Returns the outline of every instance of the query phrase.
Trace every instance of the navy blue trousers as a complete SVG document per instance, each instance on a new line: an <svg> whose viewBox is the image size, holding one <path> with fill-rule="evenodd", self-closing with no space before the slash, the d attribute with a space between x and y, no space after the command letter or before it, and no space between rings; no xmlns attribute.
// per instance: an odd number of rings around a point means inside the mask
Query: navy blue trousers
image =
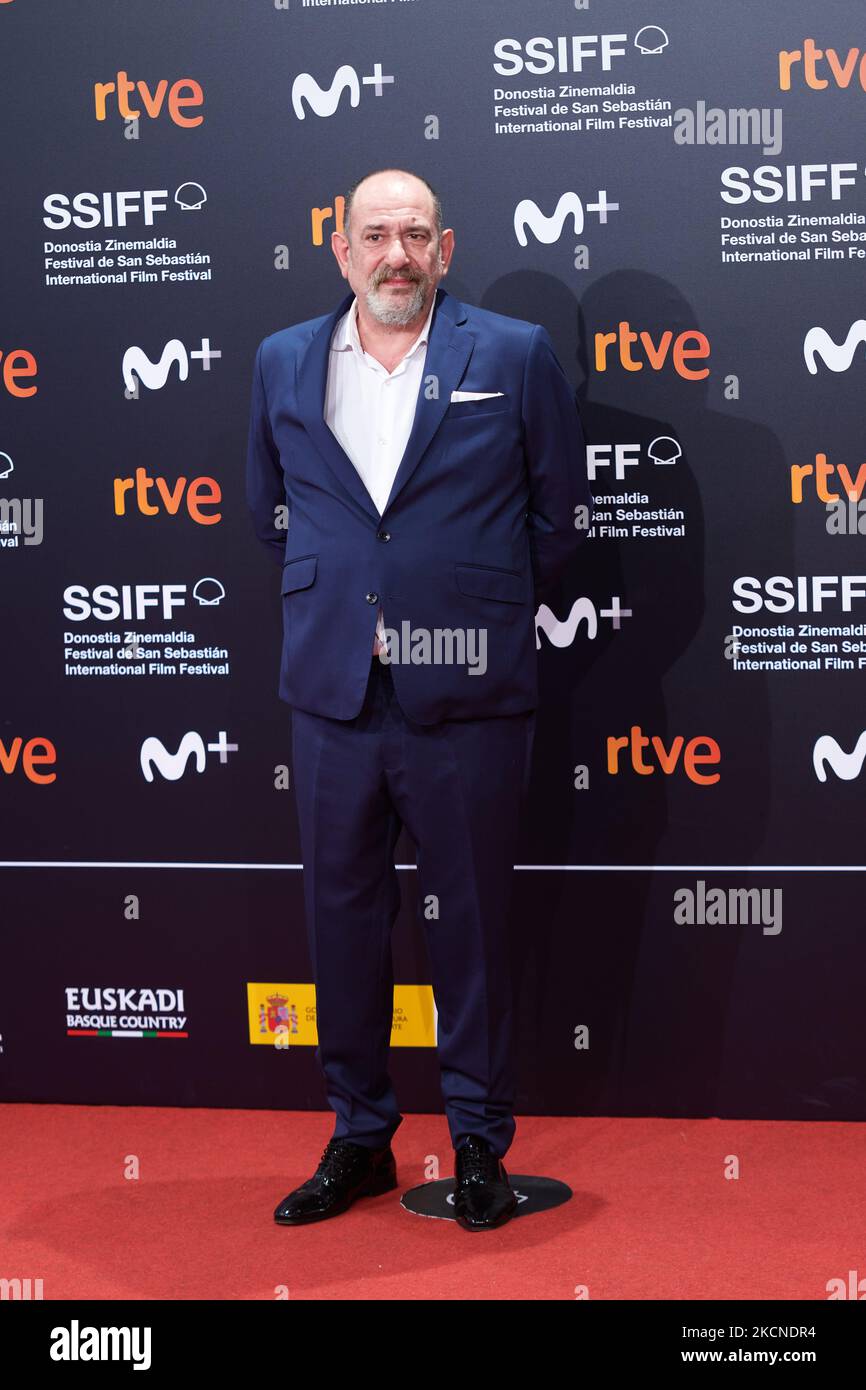
<svg viewBox="0 0 866 1390"><path fill-rule="evenodd" d="M438 1019L438 1054L445 1111L454 1148L469 1134L480 1135L503 1157L514 1137L515 1075L512 984L508 916L521 803L527 787L535 723L535 713L422 725L407 719L397 700L390 666L373 658L364 706L356 719L342 722L293 708L293 769L304 869L306 924L316 992L319 1061L336 1122L333 1136L373 1147L387 1146L403 1118L387 1071L393 1006L392 929L401 901L393 854L402 825L416 845L419 900ZM438 908L431 914L426 904L434 898Z"/></svg>

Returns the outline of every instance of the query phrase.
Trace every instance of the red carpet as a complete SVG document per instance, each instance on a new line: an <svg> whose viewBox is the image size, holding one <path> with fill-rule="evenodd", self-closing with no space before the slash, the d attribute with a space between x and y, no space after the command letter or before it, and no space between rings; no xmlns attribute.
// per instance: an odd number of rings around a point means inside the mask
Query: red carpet
<svg viewBox="0 0 866 1390"><path fill-rule="evenodd" d="M44 1298L269 1300L285 1285L291 1299L572 1300L577 1286L586 1285L591 1299L826 1299L828 1279L866 1276L866 1195L863 1124L710 1120L522 1118L505 1163L509 1171L558 1177L574 1188L574 1199L557 1209L512 1221L499 1231L470 1233L451 1223L411 1215L398 1204L401 1193L429 1177L430 1155L438 1156L442 1178L454 1172L447 1127L443 1116L407 1116L395 1138L399 1189L376 1199L364 1199L338 1218L308 1227L277 1228L271 1214L278 1201L311 1174L334 1127L331 1113L25 1105L0 1106L0 1278L42 1278ZM739 1180L724 1178L727 1155L740 1159ZM123 1177L132 1155L140 1163L137 1181Z"/></svg>

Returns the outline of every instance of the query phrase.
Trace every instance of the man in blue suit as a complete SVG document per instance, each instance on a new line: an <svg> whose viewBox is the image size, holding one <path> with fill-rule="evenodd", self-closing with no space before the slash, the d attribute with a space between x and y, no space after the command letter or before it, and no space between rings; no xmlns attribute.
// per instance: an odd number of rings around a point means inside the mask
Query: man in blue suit
<svg viewBox="0 0 866 1390"><path fill-rule="evenodd" d="M509 1220L517 1204L502 1160L514 1137L515 1065L507 919L521 800L526 788L538 697L534 616L584 540L591 513L583 436L575 398L545 328L461 303L440 287L454 251L454 231L443 228L440 201L425 179L389 168L360 179L346 198L344 231L332 234L332 249L351 290L331 313L272 334L260 343L254 364L246 489L257 535L281 566L283 637L279 694L292 708L293 771L303 858L306 919L316 992L319 1059L337 1124L315 1174L278 1205L275 1220L295 1225L336 1215L361 1196L386 1192L397 1185L391 1138L402 1120L387 1069L393 999L390 933L401 899L392 855L403 825L416 845L419 893L430 958L444 1102L455 1158L455 1216L468 1230L489 1229Z"/></svg>

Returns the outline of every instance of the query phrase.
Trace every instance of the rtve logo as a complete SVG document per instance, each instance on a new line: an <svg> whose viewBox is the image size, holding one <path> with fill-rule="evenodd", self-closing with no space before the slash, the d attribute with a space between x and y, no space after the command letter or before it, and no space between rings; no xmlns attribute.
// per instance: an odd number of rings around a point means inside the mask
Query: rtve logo
<svg viewBox="0 0 866 1390"><path fill-rule="evenodd" d="M344 222L345 196L339 195L334 198L334 206L316 207L311 209L311 220L312 244L321 247L324 243L324 226L333 216L335 220L334 230L340 233L344 231Z"/></svg>
<svg viewBox="0 0 866 1390"><path fill-rule="evenodd" d="M850 471L845 464L832 465L828 463L826 453L816 453L814 464L795 464L790 467L791 489L791 501L795 504L802 504L804 496L803 479L814 477L814 489L817 497L824 503L828 503L841 500L840 493L830 490L829 481L835 472L849 501L859 501L866 483L866 463L860 465L857 474L856 479L852 479Z"/></svg>
<svg viewBox="0 0 866 1390"><path fill-rule="evenodd" d="M619 203L608 202L606 190L598 190L596 202L588 202L585 206L577 192L569 191L561 195L552 214L544 215L532 199L523 199L516 205L513 222L516 239L521 246L526 247L528 243L527 226L538 243L549 245L560 239L566 222L571 217L574 235L582 235L585 225L585 212L597 212L599 224L607 224L607 212L619 210Z"/></svg>
<svg viewBox="0 0 866 1390"><path fill-rule="evenodd" d="M169 88L167 79L160 79L153 94L145 80L130 80L126 71L120 70L112 82L95 82L94 88L95 115L99 122L107 119L108 98L115 95L117 112L125 120L138 119L142 114L142 108L148 118L158 119L165 105L170 118L176 125L186 128L200 126L204 118L202 114L186 117L180 109L187 106L203 106L203 91L201 85L192 78L176 79ZM136 92L142 101L142 107L134 107L130 106L129 97Z"/></svg>
<svg viewBox="0 0 866 1390"><path fill-rule="evenodd" d="M686 359L695 358L709 358L710 346L707 336L696 330L683 330L675 338L671 329L664 330L657 345L651 334L645 330L633 332L628 321L621 321L616 332L598 332L594 335L595 349L595 368L599 373L608 369L608 349L616 345L614 357L626 371L639 372L647 365L654 371L661 371L670 354L676 373L687 380L696 381L709 376L709 367L692 368ZM632 356L632 347L639 343L639 351L646 360ZM693 339L695 347L686 346Z"/></svg>
<svg viewBox="0 0 866 1390"><path fill-rule="evenodd" d="M53 766L56 762L56 747L50 740L36 737L30 739L26 742L19 736L14 738L9 747L0 737L0 771L10 777L20 768L27 780L39 785L49 784L56 780L56 772L40 772L37 765L47 764Z"/></svg>
<svg viewBox="0 0 866 1390"><path fill-rule="evenodd" d="M166 342L157 361L151 360L139 346L133 345L125 350L122 361L122 371L126 394L131 398L138 398L138 381L150 390L160 390L168 380L172 365L177 364L179 381L188 380L190 359L200 359L203 372L209 372L211 360L221 358L221 351L210 348L209 338L202 337L200 349L188 353L184 344L176 338Z"/></svg>
<svg viewBox="0 0 866 1390"><path fill-rule="evenodd" d="M779 51L779 86L782 91L791 91L792 70L801 64L803 77L806 85L815 90L822 90L833 84L836 88L848 89L856 70L861 88L866 92L866 50L862 51L856 48L849 49L843 63L834 48L819 49L812 38L805 38L802 50ZM821 62L821 72L829 74L819 76L818 68Z"/></svg>
<svg viewBox="0 0 866 1390"><path fill-rule="evenodd" d="M10 395L21 398L32 397L37 391L37 385L26 387L19 384L17 377L35 377L37 370L36 358L29 350L18 348L4 351L0 348L0 365L2 365L2 377L3 387Z"/></svg>
<svg viewBox="0 0 866 1390"><path fill-rule="evenodd" d="M640 775L652 775L658 768L666 775L674 775L682 754L682 766L688 778L697 785L712 785L720 780L720 773L704 773L698 770L698 764L719 764L721 755L718 743L710 737L692 737L687 744L681 734L675 737L669 749L658 736L644 736L639 726L632 726L628 737L607 737L607 770L612 776L620 773L619 757L622 750L627 748L632 769ZM651 744L655 761L644 762L643 753ZM703 746L707 752L697 751Z"/></svg>
<svg viewBox="0 0 866 1390"><path fill-rule="evenodd" d="M215 478L204 476L189 480L181 475L170 488L163 477L150 477L144 467L137 467L134 477L113 479L114 511L117 516L126 516L127 494L132 493L131 500L143 516L157 516L163 511L172 516L177 516L183 503L190 518L199 525L208 526L219 523L223 517L221 511L207 512L204 508L218 506L222 500L221 490ZM159 505L151 501L154 487Z"/></svg>
<svg viewBox="0 0 866 1390"><path fill-rule="evenodd" d="M177 781L185 774L190 759L194 760L195 772L200 773L205 771L208 751L217 753L221 764L227 764L227 752L238 751L238 745L227 741L226 731L220 731L216 742L206 744L202 736L197 731L190 731L184 734L176 752L172 754L156 736L147 737L142 744L140 752L140 766L146 781L153 782L155 769L165 780Z"/></svg>
<svg viewBox="0 0 866 1390"><path fill-rule="evenodd" d="M598 630L598 617L610 618L613 630L621 630L621 619L633 616L632 610L622 608L619 596L614 595L610 600L610 608L598 610L592 600L586 597L577 598L562 622L548 605L542 603L535 617L536 649L542 648L539 630L544 631L549 643L559 649L571 646L581 623L586 623L586 635L589 640L595 640Z"/></svg>
<svg viewBox="0 0 866 1390"><path fill-rule="evenodd" d="M804 358L810 374L817 374L817 357L827 369L836 373L846 371L852 364L857 348L862 344L866 347L866 320L859 319L852 323L843 342L838 345L828 332L819 326L813 326L806 333L803 346Z"/></svg>
<svg viewBox="0 0 866 1390"><path fill-rule="evenodd" d="M381 63L377 61L373 66L372 74L359 77L354 67L348 64L341 65L336 71L329 87L324 88L306 71L295 76L292 87L292 104L295 115L300 120L306 119L305 105L316 115L325 118L334 114L340 104L344 92L348 92L351 107L356 108L360 102L361 85L372 85L377 97L383 96L384 84L394 84L394 75L383 75Z"/></svg>

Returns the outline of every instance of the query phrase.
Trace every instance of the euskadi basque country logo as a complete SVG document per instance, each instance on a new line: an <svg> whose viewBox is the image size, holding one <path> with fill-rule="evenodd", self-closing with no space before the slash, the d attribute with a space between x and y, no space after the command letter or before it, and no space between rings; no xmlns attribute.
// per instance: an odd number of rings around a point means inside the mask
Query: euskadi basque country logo
<svg viewBox="0 0 866 1390"><path fill-rule="evenodd" d="M150 1039L189 1038L183 989L161 988L89 987L80 986L65 988L67 1037L82 1037Z"/></svg>
<svg viewBox="0 0 866 1390"><path fill-rule="evenodd" d="M293 984L277 983L247 983L249 1038L250 1044L267 1045L278 1048L314 1047L318 1045L315 986L309 982ZM394 998L390 1046L437 1047L438 1021L432 987L425 984L396 984L394 988Z"/></svg>

